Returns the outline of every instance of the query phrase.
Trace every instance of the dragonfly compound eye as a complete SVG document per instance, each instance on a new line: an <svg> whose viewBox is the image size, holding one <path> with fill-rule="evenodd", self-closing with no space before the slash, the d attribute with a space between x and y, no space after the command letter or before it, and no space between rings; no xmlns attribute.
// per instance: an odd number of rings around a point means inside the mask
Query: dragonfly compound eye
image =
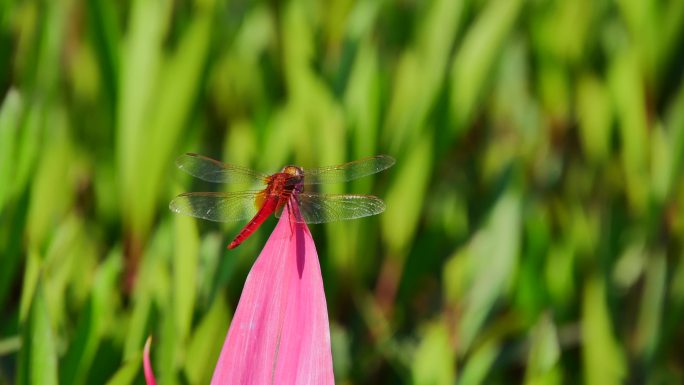
<svg viewBox="0 0 684 385"><path fill-rule="evenodd" d="M294 176L303 176L303 169L297 166L289 165L290 166L285 166L282 171L284 173Z"/></svg>

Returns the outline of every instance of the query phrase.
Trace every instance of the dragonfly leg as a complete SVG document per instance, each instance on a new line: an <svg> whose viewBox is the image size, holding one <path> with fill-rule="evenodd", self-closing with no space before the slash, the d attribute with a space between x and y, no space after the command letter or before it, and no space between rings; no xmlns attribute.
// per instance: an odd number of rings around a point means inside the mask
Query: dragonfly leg
<svg viewBox="0 0 684 385"><path fill-rule="evenodd" d="M292 197L289 202L286 204L286 208L288 211L288 218L291 230L291 231L294 235L295 231L296 221L297 220L293 219L294 211L291 206L292 202L293 202Z"/></svg>

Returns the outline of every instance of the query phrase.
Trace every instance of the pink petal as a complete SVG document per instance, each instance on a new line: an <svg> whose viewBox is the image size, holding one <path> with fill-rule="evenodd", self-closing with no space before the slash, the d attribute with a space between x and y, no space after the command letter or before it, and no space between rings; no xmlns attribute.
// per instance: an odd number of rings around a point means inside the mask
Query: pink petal
<svg viewBox="0 0 684 385"><path fill-rule="evenodd" d="M334 384L329 328L325 296L317 253L308 226L290 221L289 209L285 209L281 218L247 277L240 300L225 341L212 380L212 385L226 384Z"/></svg>
<svg viewBox="0 0 684 385"><path fill-rule="evenodd" d="M144 346L143 359L143 364L146 383L148 385L156 385L156 381L153 372L149 356L151 341L151 337L152 336L148 337Z"/></svg>

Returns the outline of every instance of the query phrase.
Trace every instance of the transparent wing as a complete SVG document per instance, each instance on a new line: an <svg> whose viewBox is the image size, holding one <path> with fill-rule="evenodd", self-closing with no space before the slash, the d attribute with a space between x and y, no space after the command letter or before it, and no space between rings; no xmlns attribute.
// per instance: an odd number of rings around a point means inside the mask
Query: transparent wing
<svg viewBox="0 0 684 385"><path fill-rule="evenodd" d="M258 210L257 203L263 191L244 191L242 192L227 193L221 192L192 192L179 195L170 202L169 207L174 212L212 221L225 222L251 219L255 215Z"/></svg>
<svg viewBox="0 0 684 385"><path fill-rule="evenodd" d="M375 196L368 195L334 194L298 193L294 197L298 204L299 211L299 215L293 215L298 222L313 223L321 223L359 218L379 214L385 210L385 205L383 201ZM276 217L282 214L277 212ZM284 210L288 210L287 206Z"/></svg>
<svg viewBox="0 0 684 385"><path fill-rule="evenodd" d="M339 165L310 169L304 169L304 173L303 184L310 184L339 183L349 181L379 172L392 166L395 162L394 158L386 155L380 155L366 158Z"/></svg>
<svg viewBox="0 0 684 385"><path fill-rule="evenodd" d="M187 153L176 159L176 165L182 170L196 177L209 182L218 183L252 183L256 181L260 181L264 182L268 175L254 171L248 168L224 163L204 156L192 153Z"/></svg>

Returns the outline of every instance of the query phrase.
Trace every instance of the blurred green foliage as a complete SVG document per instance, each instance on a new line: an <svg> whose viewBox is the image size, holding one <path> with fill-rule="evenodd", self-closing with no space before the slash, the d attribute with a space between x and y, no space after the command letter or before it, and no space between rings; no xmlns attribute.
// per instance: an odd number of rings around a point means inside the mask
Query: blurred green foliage
<svg viewBox="0 0 684 385"><path fill-rule="evenodd" d="M240 224L220 226L173 215L166 205L179 192L224 187L199 184L175 168L173 159L189 150L268 172L290 163L309 166L331 165L379 153L393 154L398 164L387 172L343 186L325 186L326 191L372 193L385 198L388 210L379 217L311 227L319 249L327 295L337 383L490 384L684 384L684 222L680 213L684 202L684 2L676 0L516 0L354 1L128 0L3 0L0 11L0 384L128 384L142 381L140 356L146 335L154 335L153 361L162 384L207 384L247 272L275 221L271 220L235 252L224 248Z"/></svg>

